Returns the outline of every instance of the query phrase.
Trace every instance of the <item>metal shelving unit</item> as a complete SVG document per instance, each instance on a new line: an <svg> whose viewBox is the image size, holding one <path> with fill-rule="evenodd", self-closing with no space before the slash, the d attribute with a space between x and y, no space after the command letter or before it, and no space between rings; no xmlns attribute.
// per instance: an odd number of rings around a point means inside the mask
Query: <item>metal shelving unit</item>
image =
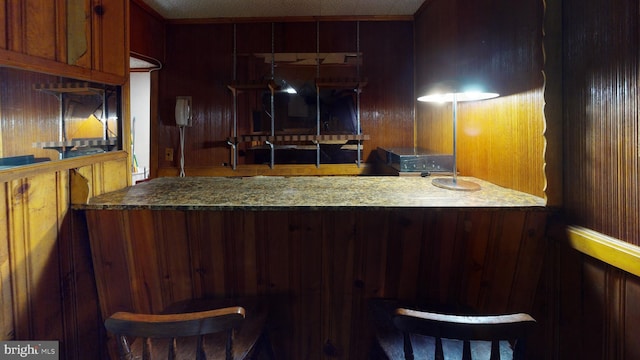
<svg viewBox="0 0 640 360"><path fill-rule="evenodd" d="M233 119L232 134L226 141L231 147L231 162L233 170L237 169L238 149L238 144L249 142L261 142L268 146L270 153L270 168L275 167L275 152L276 144L290 144L296 142L310 142L315 145L316 157L316 167L320 167L321 143L329 143L355 141L357 153L357 167L362 161L362 141L370 139L369 135L362 134L360 115L360 94L367 81L360 78L360 64L359 21L357 28L356 78L320 78L319 23L317 21L316 54L316 77L315 81L316 93L316 134L276 134L275 127L275 108L274 101L275 93L281 90L275 79L275 59L274 24L272 23L271 45L270 80L244 83L237 82L237 42L236 28L234 24L233 55L233 83L227 86L231 90L233 97ZM356 134L323 134L321 125L320 94L320 89L333 89L352 90L356 96ZM270 120L270 128L269 135L261 134L238 135L238 95L246 91L269 91L270 97L270 110L266 113ZM295 148L295 145L287 145L287 148Z"/></svg>
<svg viewBox="0 0 640 360"><path fill-rule="evenodd" d="M107 86L86 82L65 82L63 83L55 83L37 84L33 85L33 89L53 96L58 99L59 105L59 136L57 141L37 142L32 144L34 147L57 150L59 154L60 159L64 158L68 150L77 147L84 147L88 146L101 148L107 152L118 146L118 137L114 138L110 138L110 131L106 117L109 112L109 103L108 99L113 93L118 94L118 88L111 89ZM68 139L66 132L65 108L64 106L65 96L70 94L97 96L101 97L103 113L105 117L102 122L103 127L102 134L102 139ZM119 109L117 109L119 118Z"/></svg>

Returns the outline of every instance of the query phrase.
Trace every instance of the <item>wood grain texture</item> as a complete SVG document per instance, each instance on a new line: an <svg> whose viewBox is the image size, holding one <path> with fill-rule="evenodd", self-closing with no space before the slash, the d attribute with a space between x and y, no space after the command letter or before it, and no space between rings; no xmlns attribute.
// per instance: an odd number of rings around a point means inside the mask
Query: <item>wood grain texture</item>
<svg viewBox="0 0 640 360"><path fill-rule="evenodd" d="M8 31L8 16L7 9L6 5L8 0L1 0L0 3L0 48L7 49L8 43L7 45Z"/></svg>
<svg viewBox="0 0 640 360"><path fill-rule="evenodd" d="M0 41L0 48L35 57L60 62L66 62L66 1L57 0L45 3L35 0L27 0L23 1L2 1L0 15L0 34L4 35Z"/></svg>
<svg viewBox="0 0 640 360"><path fill-rule="evenodd" d="M113 164L102 164L110 172L92 173L93 165L86 165L92 161L88 158L75 162L68 162L65 169L63 161L43 164L36 173L28 169L14 170L3 179L1 216L3 225L0 229L0 270L3 279L0 284L1 340L58 340L61 344L61 357L67 359L83 359L89 354L95 354L95 358L102 358L106 348L101 341L104 332L100 318L98 299L90 251L86 241L88 237L86 223L81 214L69 212L71 193L69 170L76 165L79 173L85 174L95 192L117 188L115 179L108 180L111 173L117 176L122 173L114 170L118 167L126 168L126 161L115 159ZM126 180L118 179L120 187L126 186ZM109 183L99 187L93 182Z"/></svg>
<svg viewBox="0 0 640 360"><path fill-rule="evenodd" d="M544 170L545 156L543 85L542 26L543 2L535 0L517 4L503 1L486 4L475 3L458 6L460 2L433 1L416 16L416 75L415 82L416 96L424 94L437 83L450 82L466 85L474 84L501 94L500 98L480 102L459 104L457 139L458 171L463 175L478 177L500 185L543 197L546 185ZM434 105L418 103L416 109L416 145L440 153L451 153L453 140L451 106Z"/></svg>
<svg viewBox="0 0 640 360"><path fill-rule="evenodd" d="M3 157L33 154L36 158L58 159L58 151L34 148L32 143L42 141L55 141L59 139L59 123L57 119L59 112L58 100L54 96L41 92L37 92L32 89L32 85L39 83L57 82L57 78L52 76L0 67L0 111L2 115L2 122L0 123L2 139L2 149L0 153Z"/></svg>
<svg viewBox="0 0 640 360"><path fill-rule="evenodd" d="M173 124L175 97L186 94L193 96L194 126L185 130L185 169L211 168L230 163L230 148L225 139L232 135L233 97L227 86L235 80L247 82L261 80L270 73L269 64L249 62L247 54L271 52L272 23L266 22L247 23L171 24L167 26L167 61L161 79L159 98L159 119L157 145L159 149L172 148L177 154L179 147L178 128ZM412 23L408 21L372 21L360 23L360 50L364 56L360 75L369 79L361 95L361 130L371 138L363 142L363 159L368 162L377 162L375 151L379 147L413 147L413 90L411 86L413 62ZM273 23L275 52L316 52L316 37L319 29L319 48L321 52L356 52L358 48L358 24L354 21L323 21L318 24L314 21ZM262 109L262 91L244 91L238 97L238 135L251 133L252 110ZM293 75L314 80L317 70L312 66L304 68L304 73L292 67L278 67L276 76ZM164 161L163 151L159 151L158 173L179 168L178 156L172 161ZM345 73L345 67L320 66L320 76L336 76ZM235 79L233 62L234 30L236 38L237 62ZM252 143L240 143L240 153L244 154ZM239 164L250 163L249 157L240 156ZM215 39L202 46L199 39ZM349 76L354 78L353 69L349 69Z"/></svg>
<svg viewBox="0 0 640 360"><path fill-rule="evenodd" d="M105 12L101 15L94 10L92 23L93 27L93 68L106 73L126 77L129 69L129 1L117 0L101 0L100 4Z"/></svg>
<svg viewBox="0 0 640 360"><path fill-rule="evenodd" d="M365 358L371 339L366 300L375 297L392 297L434 306L446 305L453 308L472 308L485 313L531 310L548 244L544 234L547 215L545 211L524 211L515 209L465 210L412 209L408 210L320 211L221 211L86 210L96 271L103 315L119 311L145 311L156 313L172 302L186 299L219 296L268 295L273 305L272 342L278 356L285 359L310 358ZM123 287L122 278L132 280Z"/></svg>
<svg viewBox="0 0 640 360"><path fill-rule="evenodd" d="M560 272L559 283L561 291L559 295L560 307L560 316L565 320L558 324L558 356L577 356L582 359L621 358L636 358L640 353L640 348L633 334L637 329L639 319L635 304L638 300L638 288L640 281L637 277L568 248L564 247L559 250L562 259L572 271ZM578 265L578 273L573 269Z"/></svg>
<svg viewBox="0 0 640 360"><path fill-rule="evenodd" d="M139 0L130 1L130 47L133 54L140 54L157 59L164 63L165 52L164 51L164 42L157 39L165 39L165 33L164 20L156 13L152 10L143 2Z"/></svg>
<svg viewBox="0 0 640 360"><path fill-rule="evenodd" d="M634 49L640 41L638 33L640 22L637 14L639 5L633 1L612 5L606 2L590 0L584 3L571 1L567 4L576 11L563 12L563 43L570 44L565 50L563 71L564 127L570 130L564 134L565 167L564 171L565 205L571 223L591 229L635 245L640 245L640 219L638 215L640 171L638 157L639 134L638 99L637 95L639 54ZM598 41L591 40L597 33Z"/></svg>
<svg viewBox="0 0 640 360"><path fill-rule="evenodd" d="M71 2L60 0L43 3L37 0L2 1L1 22L0 29L4 39L0 41L2 51L0 55L0 64L30 70L82 79L92 80L112 84L125 84L125 75L128 70L129 44L129 2L122 0L103 0L94 2L105 9L104 15L98 19L93 14L92 0L83 0ZM78 45L83 42L87 46Z"/></svg>

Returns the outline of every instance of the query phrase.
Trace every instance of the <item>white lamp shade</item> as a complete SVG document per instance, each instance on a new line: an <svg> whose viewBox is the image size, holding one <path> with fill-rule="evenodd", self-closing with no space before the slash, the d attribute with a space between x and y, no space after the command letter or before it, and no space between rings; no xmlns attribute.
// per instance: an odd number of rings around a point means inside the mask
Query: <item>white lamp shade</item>
<svg viewBox="0 0 640 360"><path fill-rule="evenodd" d="M500 95L496 93L487 92L475 91L467 91L463 92L458 92L438 93L421 96L416 100L423 102L437 102L442 103L447 102L451 102L455 99L457 102L470 101L475 101L488 99L497 97Z"/></svg>
<svg viewBox="0 0 640 360"><path fill-rule="evenodd" d="M473 182L457 179L457 153L456 149L457 137L457 104L458 102L483 100L498 97L499 93L485 92L475 89L470 89L466 91L439 91L435 90L434 93L419 97L417 101L426 102L436 102L438 103L453 102L453 165L452 178L437 178L432 181L432 185L450 190L473 191L480 190L480 186Z"/></svg>

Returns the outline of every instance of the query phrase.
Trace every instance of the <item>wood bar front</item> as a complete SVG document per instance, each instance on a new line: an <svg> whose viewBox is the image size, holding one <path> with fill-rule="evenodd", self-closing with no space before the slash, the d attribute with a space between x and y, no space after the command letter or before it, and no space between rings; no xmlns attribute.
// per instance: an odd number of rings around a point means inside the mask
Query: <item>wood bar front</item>
<svg viewBox="0 0 640 360"><path fill-rule="evenodd" d="M241 179L219 178L162 178L98 197L76 208L85 212L88 223L101 310L104 317L121 310L156 313L172 303L183 299L228 296L266 295L271 304L270 338L277 356L282 359L366 359L372 340L366 301L375 297L392 297L450 309L471 308L483 313L514 311L530 312L547 246L545 231L548 213L538 198L481 182L483 189L474 193L459 193L433 187L429 178L361 177L258 178Z"/></svg>

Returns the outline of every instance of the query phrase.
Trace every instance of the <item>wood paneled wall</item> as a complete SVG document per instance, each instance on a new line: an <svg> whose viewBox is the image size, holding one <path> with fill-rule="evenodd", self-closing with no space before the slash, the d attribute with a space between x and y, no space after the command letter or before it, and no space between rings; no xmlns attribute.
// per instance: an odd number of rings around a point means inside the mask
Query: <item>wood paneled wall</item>
<svg viewBox="0 0 640 360"><path fill-rule="evenodd" d="M531 357L535 359L583 359L587 360L614 359L640 359L640 343L636 340L640 327L640 314L638 304L640 300L640 281L638 267L640 256L640 249L631 250L612 243L607 237L590 230L571 226L567 231L567 225L562 222L550 226L549 239L553 245L551 249L553 254L541 282L544 287L539 290L538 311L546 314L544 322L539 324L543 330L536 335L535 343L542 344L542 349L548 349L548 355ZM618 264L625 261L635 269L633 273L609 264L613 258ZM581 242L580 246L576 246L576 241ZM589 236L583 237L586 232Z"/></svg>
<svg viewBox="0 0 640 360"><path fill-rule="evenodd" d="M317 23L313 21L295 22L259 22L195 24L170 24L167 28L167 55L165 67L160 72L160 93L157 144L159 149L158 168L163 169L176 169L179 165L179 132L174 120L175 96L190 94L193 98L194 126L185 130L185 167L195 169L201 173L207 169L214 169L230 162L230 147L225 141L231 134L233 102L232 92L226 87L234 80L233 52L235 27L237 54L272 53L272 24L274 31L274 47L276 52L316 52ZM375 151L378 146L387 147L413 146L413 42L413 21L360 21L360 43L363 60L361 74L368 82L361 95L361 117L363 133L371 135L371 140L364 142L363 160L375 161ZM358 45L357 21L320 21L320 52L356 52ZM249 73L246 67L238 67L237 81L259 80L263 74ZM239 121L239 135L247 132L251 114L244 111ZM164 148L174 149L174 161L165 161ZM248 103L239 103L241 108ZM245 162L242 156L238 162Z"/></svg>
<svg viewBox="0 0 640 360"><path fill-rule="evenodd" d="M130 11L131 17L130 26L131 30L130 37L130 49L133 54L141 54L164 62L165 50L165 26L164 19L153 10L148 7L142 0L131 0L130 5Z"/></svg>
<svg viewBox="0 0 640 360"><path fill-rule="evenodd" d="M3 171L0 180L3 185L0 196L0 340L56 340L60 342L60 359L101 359L106 355L104 341L105 335L100 314L85 220L69 210L71 198L84 202L88 197L119 189L127 185L127 153L115 152L91 157L83 157L39 164ZM73 182L84 184L84 188L70 189L70 183L73 176L84 180Z"/></svg>
<svg viewBox="0 0 640 360"><path fill-rule="evenodd" d="M631 264L637 265L640 241L640 217L638 211L640 203L638 137L638 53L640 21L638 1L581 0L548 1L548 9L554 9L551 43L562 46L560 70L547 77L547 87L562 89L554 103L562 104L563 146L563 199L565 222L559 225L552 238L556 244L555 267L557 272L552 278L557 290L547 295L558 303L553 328L548 331L555 338L550 338L556 358L605 359L640 359L640 347L637 341L640 297L638 273L621 266L621 260L631 257ZM577 245L573 240L579 234L576 228L591 233L591 238L581 238ZM616 243L627 243L632 250Z"/></svg>
<svg viewBox="0 0 640 360"><path fill-rule="evenodd" d="M459 104L457 140L458 170L461 174L478 177L499 185L544 197L547 183L545 177L545 129L543 89L543 51L542 47L543 1L531 0L516 3L509 1L485 2L433 0L425 3L415 20L416 36L416 95L421 95L429 91L435 84L448 82L481 85L484 89L500 93L500 98L479 102ZM452 106L418 103L416 109L416 142L419 147L442 153L450 153L452 149Z"/></svg>
<svg viewBox="0 0 640 360"><path fill-rule="evenodd" d="M561 259L557 265L561 274L560 283L559 306L563 309L558 329L559 341L558 358L601 359L640 359L640 346L637 340L640 329L640 308L637 304L640 299L640 278L625 272L567 247L558 248Z"/></svg>
<svg viewBox="0 0 640 360"><path fill-rule="evenodd" d="M37 158L42 158L54 160L58 158L58 151L33 147L33 142L58 141L60 136L59 101L55 96L42 92L34 91L33 84L59 83L59 78L53 76L3 67L0 67L0 126L0 157L4 157L24 155L33 155Z"/></svg>
<svg viewBox="0 0 640 360"><path fill-rule="evenodd" d="M422 209L342 211L218 211L86 210L103 317L120 310L158 312L172 302L193 298L263 294L272 300L271 340L279 359L366 359L372 339L366 304L367 299L375 297L392 297L452 309L472 308L485 313L513 311L531 311L548 246L545 234L547 211L517 209ZM531 349L543 348L532 344Z"/></svg>
<svg viewBox="0 0 640 360"><path fill-rule="evenodd" d="M636 245L640 245L640 188L639 147L638 84L640 54L636 50L640 44L639 31L640 27L639 2L612 2L601 0L575 1L569 0L564 2L563 25L563 41L565 45L563 74L564 92L564 125L566 130L564 138L565 168L565 207L570 223L586 227Z"/></svg>

